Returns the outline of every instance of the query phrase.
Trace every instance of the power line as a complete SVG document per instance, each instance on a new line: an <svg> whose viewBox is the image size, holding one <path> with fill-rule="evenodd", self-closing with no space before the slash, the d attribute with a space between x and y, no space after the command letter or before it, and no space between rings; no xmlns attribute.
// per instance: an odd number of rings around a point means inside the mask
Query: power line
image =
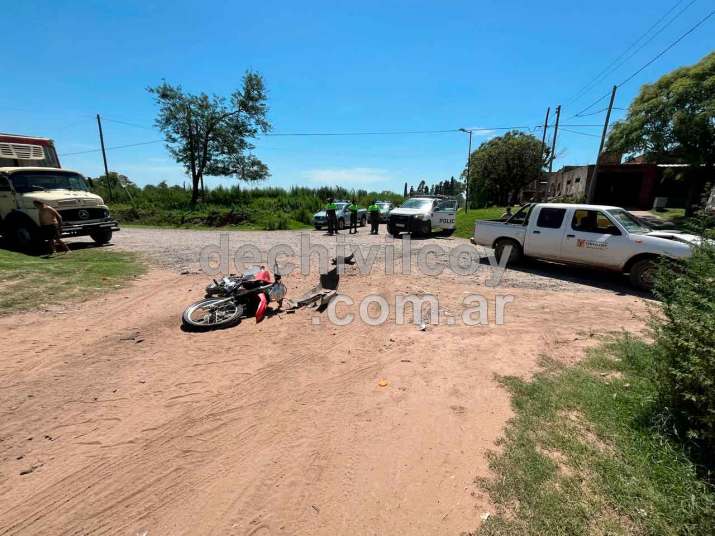
<svg viewBox="0 0 715 536"><path fill-rule="evenodd" d="M160 140L156 140L123 145L118 146L106 147L106 151L127 148L153 144L166 142L162 139ZM102 148L88 150L61 154L58 156L68 156L86 154L98 152L101 152Z"/></svg>
<svg viewBox="0 0 715 536"><path fill-rule="evenodd" d="M691 33L703 24L715 14L715 9L701 19L693 26L671 43L654 57L633 73L618 84L615 85L619 88L631 80L649 66L665 54ZM579 117L583 117L583 113L610 96L610 91L596 100L588 106L570 117L570 118Z"/></svg>
<svg viewBox="0 0 715 536"><path fill-rule="evenodd" d="M627 55L641 40L645 38L685 0L679 0L663 15L639 37L630 45L615 59L601 71L575 94L567 103L567 105L576 101L586 94L610 73L621 67L625 62L636 54L646 46L669 26L697 0L693 0L655 33L631 54Z"/></svg>
<svg viewBox="0 0 715 536"><path fill-rule="evenodd" d="M574 134L576 134L584 136L594 137L598 138L599 136L600 135L589 133L576 131L565 128L561 128L560 130Z"/></svg>

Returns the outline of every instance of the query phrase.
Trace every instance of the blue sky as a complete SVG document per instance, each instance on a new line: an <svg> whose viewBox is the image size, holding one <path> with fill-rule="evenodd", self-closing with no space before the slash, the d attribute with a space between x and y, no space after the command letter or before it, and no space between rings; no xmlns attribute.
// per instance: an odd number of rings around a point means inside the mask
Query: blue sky
<svg viewBox="0 0 715 536"><path fill-rule="evenodd" d="M28 0L3 4L3 80L0 86L0 131L48 136L55 139L63 165L94 177L103 172L100 152L66 155L99 147L94 114L105 116L105 137L108 147L158 140L162 135L152 127L156 108L145 88L165 80L183 85L189 91L227 94L239 86L245 69L256 69L264 75L269 92L270 119L275 133L416 130L526 126L533 128L542 123L547 106L563 105L562 125L591 125L603 122L603 114L569 118L631 74L712 10L713 0L556 1L388 1L263 2L219 1L185 2ZM340 185L401 191L403 182L434 181L460 173L466 158L466 135L459 133L378 136L266 137L257 141L256 153L271 169L270 185ZM108 151L109 166L141 184L163 181L180 184L185 178L182 168L172 160L161 143ZM615 106L625 108L641 86L680 65L693 63L715 48L715 21L713 17L619 90ZM600 127L571 127L559 133L556 166L594 161ZM673 21L629 60L575 102L570 102L581 88L670 10L660 26ZM486 131L474 137L474 145L502 131ZM229 183L234 179L215 178L208 184Z"/></svg>

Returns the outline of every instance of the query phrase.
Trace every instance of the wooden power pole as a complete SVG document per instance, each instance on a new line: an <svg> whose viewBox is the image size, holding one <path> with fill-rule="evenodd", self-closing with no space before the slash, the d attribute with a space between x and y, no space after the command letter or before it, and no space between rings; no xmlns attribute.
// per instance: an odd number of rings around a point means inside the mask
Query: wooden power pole
<svg viewBox="0 0 715 536"><path fill-rule="evenodd" d="M107 160L102 127L100 116L98 113L96 116L98 126L101 148L102 153L105 172L105 177L108 188L109 198L110 202L112 199L112 191L111 182L109 174Z"/></svg>
<svg viewBox="0 0 715 536"><path fill-rule="evenodd" d="M551 152L549 162L549 172L552 172L553 161L555 157L556 143L558 131L560 117L560 113L561 107L559 104L556 108L556 117L553 137L552 142Z"/></svg>
<svg viewBox="0 0 715 536"><path fill-rule="evenodd" d="M547 107L547 110L545 120L543 127L542 139L541 150L541 158L544 158L545 151L546 135L548 127L548 123L550 114L550 107ZM536 179L534 191L535 193L536 201L541 201L539 194L539 182L541 177ZM543 162L540 168L540 174L543 169Z"/></svg>
<svg viewBox="0 0 715 536"><path fill-rule="evenodd" d="M599 170L599 163L605 142L611 114L617 89L618 86L614 85L612 91L608 108L604 124L596 161L588 188L587 203L593 203L595 198L596 190L597 175Z"/></svg>

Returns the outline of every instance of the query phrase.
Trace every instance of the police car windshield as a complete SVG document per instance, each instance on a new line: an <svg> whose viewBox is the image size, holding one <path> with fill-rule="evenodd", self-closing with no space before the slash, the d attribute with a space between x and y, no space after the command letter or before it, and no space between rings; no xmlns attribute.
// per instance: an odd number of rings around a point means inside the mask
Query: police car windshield
<svg viewBox="0 0 715 536"><path fill-rule="evenodd" d="M419 199L413 198L409 199L402 204L401 208L410 208L419 209L427 207L432 205L433 201L432 199Z"/></svg>
<svg viewBox="0 0 715 536"><path fill-rule="evenodd" d="M335 203L338 210L341 210L344 209L347 205L348 207L348 203Z"/></svg>
<svg viewBox="0 0 715 536"><path fill-rule="evenodd" d="M10 175L10 179L17 193L26 193L34 191L63 189L81 191L88 191L89 189L83 177L75 173L56 171L34 171L30 172L20 172Z"/></svg>

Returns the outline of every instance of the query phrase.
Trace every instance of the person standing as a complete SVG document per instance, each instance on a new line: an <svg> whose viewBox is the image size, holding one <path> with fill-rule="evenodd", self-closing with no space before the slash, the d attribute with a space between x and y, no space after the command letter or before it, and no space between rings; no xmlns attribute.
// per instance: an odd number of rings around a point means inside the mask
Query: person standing
<svg viewBox="0 0 715 536"><path fill-rule="evenodd" d="M337 225L337 217L336 213L337 207L332 197L328 199L328 202L325 208L326 215L328 227L328 234L332 236L334 234L338 234Z"/></svg>
<svg viewBox="0 0 715 536"><path fill-rule="evenodd" d="M61 240L62 218L57 210L43 202L35 199L33 202L38 211L38 216L42 238L48 242L49 256L54 254L58 246L65 253L70 251L67 245Z"/></svg>
<svg viewBox="0 0 715 536"><path fill-rule="evenodd" d="M368 208L368 213L370 221L371 227L371 234L379 234L380 213L379 208L374 199L372 203Z"/></svg>
<svg viewBox="0 0 715 536"><path fill-rule="evenodd" d="M349 234L357 234L358 231L357 228L358 212L359 208L354 199L353 199L351 203L348 207L350 218L350 227Z"/></svg>

